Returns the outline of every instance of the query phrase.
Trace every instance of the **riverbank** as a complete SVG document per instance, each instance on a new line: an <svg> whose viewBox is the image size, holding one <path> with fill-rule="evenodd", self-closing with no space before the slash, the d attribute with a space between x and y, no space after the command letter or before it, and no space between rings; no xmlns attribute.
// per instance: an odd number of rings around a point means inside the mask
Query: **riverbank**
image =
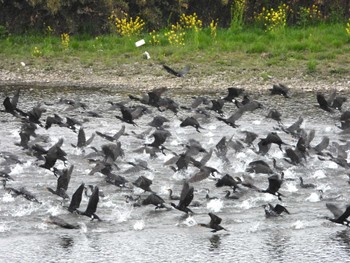
<svg viewBox="0 0 350 263"><path fill-rule="evenodd" d="M140 92L159 87L166 87L172 90L191 93L193 92L214 93L218 91L224 90L228 87L235 86L254 91L264 91L270 88L274 83L282 83L286 85L293 91L306 91L329 90L335 89L339 91L350 89L350 76L331 74L326 75L317 73L311 74L306 74L302 69L294 68L283 70L276 67L269 68L268 72L275 72L275 75L269 75L264 68L240 68L227 66L218 68L208 73L206 68L210 67L210 63L192 65L190 72L183 77L176 77L169 74L165 71L159 63L151 61L142 61L138 63L128 64L122 64L115 68L106 68L100 65L94 65L87 67L78 63L56 63L55 67L48 70L45 66L45 62L40 66L21 61L7 68L3 66L0 70L0 85L40 86L47 87L56 86L60 87L73 86L82 88L101 87L112 88L118 91L132 89ZM178 69L180 65L173 66Z"/></svg>
<svg viewBox="0 0 350 263"><path fill-rule="evenodd" d="M251 90L266 90L276 83L282 83L294 90L318 90L333 89L342 90L350 88L350 41L345 29L345 24L323 24L303 28L297 27L268 32L255 28L248 28L238 31L219 28L214 38L206 28L197 32L187 31L183 46L170 45L165 38L160 44L151 44L149 34L130 37L119 37L115 35L102 35L97 37L85 36L71 36L63 44L61 38L51 35L11 35L0 39L0 84L54 86L107 87L126 90L130 89L142 91L164 86L181 92L215 92L231 86L236 86ZM162 69L164 64L178 70L187 66L191 69L183 78L175 77ZM134 44L141 39L145 39L144 44L138 47ZM146 60L145 51L151 57Z"/></svg>

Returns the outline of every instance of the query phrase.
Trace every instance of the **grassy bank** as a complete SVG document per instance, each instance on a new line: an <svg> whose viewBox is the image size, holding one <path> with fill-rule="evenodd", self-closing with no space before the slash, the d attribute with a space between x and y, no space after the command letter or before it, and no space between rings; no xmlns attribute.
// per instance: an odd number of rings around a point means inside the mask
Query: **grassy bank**
<svg viewBox="0 0 350 263"><path fill-rule="evenodd" d="M11 71L18 70L21 61L33 68L48 72L57 70L68 71L74 70L75 64L85 68L93 68L96 73L128 65L137 65L135 69L130 68L131 73L134 69L138 74L142 74L147 66L165 64L180 68L186 65L191 65L191 73L195 76L209 75L224 71L233 73L231 78L250 78L255 76L267 79L271 76L286 77L293 77L297 75L340 78L348 78L350 71L350 36L346 33L344 24L322 24L303 28L286 28L270 32L254 28L247 28L240 30L217 29L214 36L208 27L198 31L189 30L181 41L176 45L171 45L162 32L157 33L157 44L151 44L152 38L150 34L128 37L119 37L115 35L105 35L96 37L84 36L71 36L65 39L50 35L23 35L19 36L11 35L0 39L0 68ZM140 47L135 47L135 41L145 38L146 44ZM145 51L149 52L151 59L146 61L142 55ZM161 70L153 70L151 74L161 74ZM126 73L124 69L120 74Z"/></svg>

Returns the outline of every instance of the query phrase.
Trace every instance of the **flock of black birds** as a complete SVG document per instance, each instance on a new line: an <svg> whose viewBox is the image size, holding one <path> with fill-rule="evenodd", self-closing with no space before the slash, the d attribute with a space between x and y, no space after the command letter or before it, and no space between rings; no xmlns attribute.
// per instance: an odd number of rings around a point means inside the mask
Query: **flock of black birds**
<svg viewBox="0 0 350 263"><path fill-rule="evenodd" d="M2 112L13 116L8 121L17 120L21 126L19 130L20 141L15 143L25 154L36 158L37 169L45 169L58 179L55 190L47 186L47 191L63 199L62 203L69 202L67 211L73 214L88 216L92 220L103 220L96 214L100 197L104 195L99 186L81 184L72 194L68 189L75 165L70 163L69 155L63 149L63 145L80 149L82 156L92 164L88 176L93 176L97 173L103 175L104 182L115 186L120 191L130 191L125 196L125 202L131 203L135 207L153 205L156 210L178 210L189 215L195 215L193 199L203 180L212 181L213 188L225 188L223 200L238 200L248 192L267 193L276 196L276 202L289 199L287 195L280 193L280 188L286 180L282 167L277 167L277 161L292 166L307 166L309 159L329 160L348 170L350 165L347 161L347 152L350 148L349 143L341 144L337 142L332 143L333 151L329 150L331 146L330 140L326 135L318 145L312 146L315 130L308 131L301 128L304 118L300 117L289 127L284 126L282 115L276 108L267 109L263 103L253 99L244 89L232 87L227 89L228 93L224 97L195 96L189 105L181 105L171 98L164 95L169 90L165 87L153 89L142 96L130 95L126 101L109 102L109 111L116 113L115 118L107 121L120 122L120 130L113 135L94 131L89 139L86 138L84 126L86 119L99 118L103 117L103 112L90 111L85 103L68 99L61 99L53 104L60 103L68 106L71 112L79 113L79 120L69 116L60 117L57 112L51 112L41 103L28 110L24 110L25 105L20 104L20 88L11 96L4 99ZM223 122L234 129L240 126L238 122L252 111L266 112L265 117L275 121L276 127L264 137L252 131L242 130L245 138L229 138L225 133L212 149L205 149L200 141L190 138L179 153L174 150L168 139L174 135L173 129L192 129L201 134L207 132L205 124L217 120L215 125L219 126ZM173 156L163 164L169 172L180 173L192 167L197 170L181 182L182 188L180 196L173 195L173 189L168 189L170 196L163 196L151 189L152 180L141 174L135 181L130 182L130 175L136 175L145 171L152 171L148 163L159 162L159 155ZM24 187L16 189L8 185L13 181L22 179L11 176L11 164L21 162L19 157L9 152L3 151L0 156L4 159L1 165L0 175L4 190L15 197L21 196L29 201L41 204L40 200L31 192ZM340 113L340 131L345 134L350 130L350 111L345 111L341 108L347 97L340 96L334 91L328 99L321 93L317 93L316 99L319 109L335 115ZM227 167L233 162L232 158L233 154L248 148L255 153L257 160L247 163L245 173L237 175L207 165L213 154ZM39 135L55 126L65 128L77 134L77 142L67 144L66 138L62 138L46 149L47 141ZM335 216L327 219L333 222L349 226L350 205L344 211L331 202L325 205ZM263 207L267 218L276 217L292 213L284 205L267 203ZM294 99L288 88L284 84L273 85L270 91L271 96L278 95L283 100ZM219 216L209 211L210 223L198 225L210 228L214 232L226 229L220 225L222 220ZM50 216L49 221L64 228L77 229L79 225L69 223L59 216ZM258 187L254 181L252 174L267 174L267 189ZM146 124L147 128L140 134L135 132L134 128L139 128L142 122L140 119L147 115L153 117L152 121ZM141 147L125 150L124 139L126 135L139 143ZM279 160L269 157L269 151L276 145L283 154L284 158ZM188 67L178 72L164 65L164 69L175 76L182 77L189 71ZM85 211L79 210L84 193L90 197ZM148 162L144 159L136 159L132 162L133 154L145 154L150 157ZM281 139L281 134L297 141L294 147ZM97 135L103 142L99 149L91 144ZM300 176L300 188L316 188L315 184L306 184ZM124 161L132 167L122 172L119 167ZM133 192L133 188L143 189L144 193L137 195ZM270 158L273 163L272 167L261 158ZM180 119L180 125L176 127L168 125ZM206 201L216 197L210 197L207 189ZM57 168L59 164L65 164L63 169ZM154 138L152 142L148 142L150 137Z"/></svg>

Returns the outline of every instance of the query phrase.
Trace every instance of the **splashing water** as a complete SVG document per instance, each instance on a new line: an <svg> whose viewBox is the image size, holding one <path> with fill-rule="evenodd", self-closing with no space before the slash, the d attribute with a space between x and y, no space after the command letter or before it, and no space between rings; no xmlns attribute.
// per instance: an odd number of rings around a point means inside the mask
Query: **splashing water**
<svg viewBox="0 0 350 263"><path fill-rule="evenodd" d="M292 223L292 227L295 229L301 229L305 228L304 223L302 221L298 220L296 222Z"/></svg>
<svg viewBox="0 0 350 263"><path fill-rule="evenodd" d="M144 229L145 225L145 224L144 220L139 220L135 222L133 226L134 230L135 230L139 231Z"/></svg>
<svg viewBox="0 0 350 263"><path fill-rule="evenodd" d="M213 212L220 212L224 206L224 202L220 199L214 199L210 200L207 204L207 209Z"/></svg>

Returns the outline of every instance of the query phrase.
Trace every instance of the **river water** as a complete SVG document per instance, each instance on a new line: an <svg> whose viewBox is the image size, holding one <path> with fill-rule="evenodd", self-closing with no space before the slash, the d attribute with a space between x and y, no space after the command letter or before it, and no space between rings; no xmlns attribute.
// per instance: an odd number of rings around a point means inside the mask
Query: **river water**
<svg viewBox="0 0 350 263"><path fill-rule="evenodd" d="M67 193L70 197L81 183L98 185L106 196L100 198L97 213L102 221L92 221L87 217L69 213L62 205L61 198L48 192L45 187L55 188L57 180L53 173L38 166L43 163L14 143L20 142L19 131L22 122L10 114L1 112L1 168L9 167L14 181L9 181L7 185L17 189L23 186L37 197L41 204L31 202L20 196L14 197L4 189L0 189L0 262L228 262L350 262L350 232L346 226L335 224L324 218L332 215L325 206L328 197L343 210L349 202L350 187L346 170L324 157L312 153L302 165L292 165L284 160L284 153L274 144L266 156L259 156L249 146L238 152L230 148L227 156L230 162L226 163L213 154L207 165L214 167L223 175L242 176L249 162L261 159L272 165L272 158L277 159L277 165L283 169L286 178L293 179L283 182L280 192L285 196L281 203L275 196L250 190L238 200L224 199L226 188L216 188L212 178L190 184L195 188L194 201L200 202L201 206L191 208L195 213L188 217L183 213L174 209L156 211L153 206L134 207L125 201L125 195L141 195L143 199L149 195L138 189L121 189L105 182L103 174L87 175L95 165L83 157L93 151L87 146L84 151L70 146L77 143L77 134L70 129L54 125L49 129L38 127L36 133L46 137L46 142L38 142L47 149L63 137L64 141L62 149L67 152L68 163L75 165ZM316 93L293 93L290 99L270 95L266 92L248 92L251 98L265 105L262 109L246 113L237 122L239 128L232 128L216 119L217 114L212 112L210 119L198 119L203 128L199 134L193 127L180 128L181 119L195 114L193 110L180 109L177 115L170 111L161 112L147 105L152 112L136 120L137 126L123 123L114 116L121 115L119 109L110 109L112 102L127 102L127 106L139 104L133 101L128 103L129 91L105 88L86 89L74 87L22 87L18 107L26 112L39 103L47 110L42 117L43 121L55 113L63 117L69 116L81 121L87 137L97 131L113 135L125 124L127 134L120 139L125 155L115 160L119 168L115 173L122 175L131 183L141 175L153 180L151 188L170 204L167 188L172 188L175 194L180 195L183 181L199 170L191 166L184 172L175 172L163 163L174 156L169 151L152 159L146 153L134 153L136 149L153 140L150 135L141 140L133 136L149 128L148 123L157 115L163 115L172 121L166 124L171 135L163 145L177 153L181 153L189 139L196 139L207 150L213 149L222 137L244 139L243 131L253 131L259 135L253 146L270 132L276 131L287 144L294 146L298 140L276 128L278 122L265 118L270 109L277 108L282 114L283 123L287 128L301 116L305 119L301 127L308 131L315 128L316 134L311 146L317 145L325 135L330 137L330 146L334 141L343 144L348 140L338 127L340 112L328 113L317 107ZM266 218L262 204L284 204L290 213L277 218ZM208 211L222 217L221 225L228 230L213 233L197 224L209 222ZM162 96L173 98L179 105L188 107L196 94L182 94L169 91ZM48 223L50 215L58 216L73 224L78 224L81 228L70 230ZM124 173L131 167L127 162L137 159L147 160L149 169L134 173ZM259 188L266 189L268 174L251 174ZM61 98L84 102L89 108L75 108L59 102ZM13 96L18 87L1 86L0 97ZM299 186L298 176L303 176L305 181L316 185L316 189L304 189ZM96 135L91 145L98 149L110 142ZM234 104L228 103L223 106L226 118L236 110ZM20 162L10 163L4 159L8 152L16 155ZM206 95L212 99L227 95L224 90ZM210 195L219 198L210 200L205 198L206 188L210 189ZM86 111L97 111L102 117L90 117ZM84 196L80 207L83 211L89 199ZM324 198L319 198L318 190L323 190ZM58 160L56 167L63 168L64 164ZM201 153L195 156L197 160L203 157ZM343 107L345 111L349 106L348 102ZM332 150L331 146L324 151Z"/></svg>

